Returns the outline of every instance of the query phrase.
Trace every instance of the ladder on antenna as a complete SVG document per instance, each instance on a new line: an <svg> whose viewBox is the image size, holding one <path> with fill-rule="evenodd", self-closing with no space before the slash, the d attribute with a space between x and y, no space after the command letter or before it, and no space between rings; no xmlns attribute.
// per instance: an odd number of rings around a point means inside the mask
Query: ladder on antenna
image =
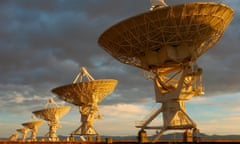
<svg viewBox="0 0 240 144"><path fill-rule="evenodd" d="M161 106L160 108L153 108L150 114L145 117L142 121L136 122L135 126L138 128L140 128L145 129L148 124L156 117L157 117L162 110Z"/></svg>

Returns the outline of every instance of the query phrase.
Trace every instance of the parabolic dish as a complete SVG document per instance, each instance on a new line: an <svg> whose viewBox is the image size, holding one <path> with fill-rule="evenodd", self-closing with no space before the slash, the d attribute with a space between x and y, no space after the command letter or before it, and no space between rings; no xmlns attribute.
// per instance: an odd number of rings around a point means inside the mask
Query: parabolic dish
<svg viewBox="0 0 240 144"><path fill-rule="evenodd" d="M210 2L197 2L195 3L190 3L179 5L166 7L143 13L125 20L111 27L100 36L98 42L103 48L115 58L119 60L120 62L138 67L147 70L151 70L152 68L169 67L190 61L195 61L200 56L217 43L222 36L225 30L233 18L234 12L232 8L222 4Z"/></svg>
<svg viewBox="0 0 240 144"><path fill-rule="evenodd" d="M47 121L54 121L58 120L63 116L68 113L71 108L70 106L63 106L61 107L49 108L45 109L32 112L36 117L43 119Z"/></svg>
<svg viewBox="0 0 240 144"><path fill-rule="evenodd" d="M33 122L28 122L21 124L24 126L30 129L33 129L42 125L43 123L43 121L31 121Z"/></svg>
<svg viewBox="0 0 240 144"><path fill-rule="evenodd" d="M26 128L19 128L21 129L17 129L15 130L21 133L24 133L28 131L30 129Z"/></svg>
<svg viewBox="0 0 240 144"><path fill-rule="evenodd" d="M95 80L83 82L76 83L63 86L52 89L52 92L56 94L59 98L63 100L78 106L91 104L95 104L101 101L102 101L103 98L113 92L118 81L117 80L109 79L104 79L100 80Z"/></svg>

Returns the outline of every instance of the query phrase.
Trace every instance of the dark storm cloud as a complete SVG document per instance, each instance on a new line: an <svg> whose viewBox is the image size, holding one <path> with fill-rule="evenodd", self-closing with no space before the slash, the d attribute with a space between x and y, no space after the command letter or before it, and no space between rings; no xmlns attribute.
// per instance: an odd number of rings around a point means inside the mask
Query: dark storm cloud
<svg viewBox="0 0 240 144"><path fill-rule="evenodd" d="M11 99L22 104L28 104L30 109L40 107L38 102L54 95L49 91L54 87L71 83L81 66L86 66L95 79L111 78L120 80L114 94L106 98L103 104L129 103L141 103L154 98L153 86L152 81L144 78L141 70L121 63L114 59L108 54L97 44L97 40L100 34L109 27L118 22L133 15L148 11L150 4L148 0L100 0L93 0L89 1L77 0L45 0L37 1L25 0L17 1L13 0L4 1L0 1L0 19L1 23L0 32L0 100L9 101L9 103L1 103L1 106L5 106L9 107L14 103ZM238 76L239 68L237 63L239 60L239 43L240 38L239 25L239 8L240 2L237 0L230 1L222 1L233 7L236 12L235 18L217 46L211 50L199 60L199 66L204 67L204 82L207 86L206 90L209 95L214 95L215 92L237 92L240 85ZM175 0L168 0L168 4L176 4ZM186 0L183 2L191 2L190 0Z"/></svg>

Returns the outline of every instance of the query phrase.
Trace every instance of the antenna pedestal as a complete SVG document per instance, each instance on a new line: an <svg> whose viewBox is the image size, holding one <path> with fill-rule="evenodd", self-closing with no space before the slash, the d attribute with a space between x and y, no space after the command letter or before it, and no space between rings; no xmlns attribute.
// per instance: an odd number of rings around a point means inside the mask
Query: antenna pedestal
<svg viewBox="0 0 240 144"><path fill-rule="evenodd" d="M162 108L161 106L162 112L161 110L163 117L163 126L160 126L160 131L157 135L153 141L154 142L156 142L166 130L187 130L196 128L196 125L194 121L187 115L185 106L184 101L176 101L174 102L166 102L162 103Z"/></svg>
<svg viewBox="0 0 240 144"><path fill-rule="evenodd" d="M36 138L38 131L38 129L34 127L32 130L31 137L31 138L32 141L36 141L38 139Z"/></svg>
<svg viewBox="0 0 240 144"><path fill-rule="evenodd" d="M87 106L89 105L85 105L80 107L79 106L79 111L81 115L81 124L82 122L81 126L72 132L71 135L79 135L86 136L90 137L88 136L98 135L98 134L94 127L93 128L93 123L95 120L100 118L100 114L99 116L98 111L99 111L97 105L93 106L95 105Z"/></svg>
<svg viewBox="0 0 240 144"><path fill-rule="evenodd" d="M57 135L57 129L61 127L59 123L57 122L52 122L50 121L48 125L49 125L49 133L47 134L49 134L48 138L52 141L58 141L59 139Z"/></svg>
<svg viewBox="0 0 240 144"><path fill-rule="evenodd" d="M163 120L164 129L184 129L195 128L196 126L196 125L190 118L186 113L186 110L185 105L183 101L176 101L174 102L166 102L162 103L162 108L163 118L164 122Z"/></svg>
<svg viewBox="0 0 240 144"><path fill-rule="evenodd" d="M153 72L157 75L153 78L155 89L156 98L156 102L162 103L162 106L156 111L149 116L146 120L141 123L141 125L135 126L142 129L159 129L161 130L158 134L154 141L157 141L163 133L164 131L169 130L186 130L196 128L196 125L192 119L187 115L184 101L190 99L194 96L201 95L204 93L203 90L201 77L202 73L202 69L197 67L197 65L193 65L190 63L186 63L188 64L181 65L177 67L171 68L165 68L157 69ZM162 113L163 121L163 126L156 127L148 126L160 113Z"/></svg>

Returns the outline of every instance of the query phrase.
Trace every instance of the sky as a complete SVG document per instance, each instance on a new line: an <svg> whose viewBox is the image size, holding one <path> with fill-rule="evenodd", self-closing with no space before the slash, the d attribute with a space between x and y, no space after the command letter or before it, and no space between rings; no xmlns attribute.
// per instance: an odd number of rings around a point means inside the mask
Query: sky
<svg viewBox="0 0 240 144"><path fill-rule="evenodd" d="M59 103L72 106L71 111L60 120L62 127L56 132L60 135L67 135L79 126L80 116L78 112L78 108L70 104L65 103L56 97L50 90L56 87L72 83L81 66L86 66L89 72L96 79L118 79L118 84L114 92L103 100L100 104L99 108L104 118L95 122L95 127L101 135L136 135L138 130L135 126L135 122L141 120L152 111L153 108L159 106L155 101L152 81L145 78L141 69L120 63L103 50L98 44L97 41L101 33L114 24L131 16L148 11L151 3L147 0L77 0L43 0L39 1L27 0L0 0L0 47L0 137L8 137L22 127L21 123L31 121L32 111L43 109L49 98L54 97L54 100ZM197 124L201 132L208 134L217 134L221 135L232 134L240 134L240 127L239 123L240 117L240 81L239 72L240 50L239 46L240 36L240 0L216 0L214 1L224 3L231 7L235 10L235 17L227 29L220 41L197 61L198 65L203 68L203 82L205 89L205 95L200 97L195 97L191 100L186 102L188 114ZM196 1L194 0L165 0L169 5L187 2ZM46 122L39 130L39 136L44 135L49 130Z"/></svg>

